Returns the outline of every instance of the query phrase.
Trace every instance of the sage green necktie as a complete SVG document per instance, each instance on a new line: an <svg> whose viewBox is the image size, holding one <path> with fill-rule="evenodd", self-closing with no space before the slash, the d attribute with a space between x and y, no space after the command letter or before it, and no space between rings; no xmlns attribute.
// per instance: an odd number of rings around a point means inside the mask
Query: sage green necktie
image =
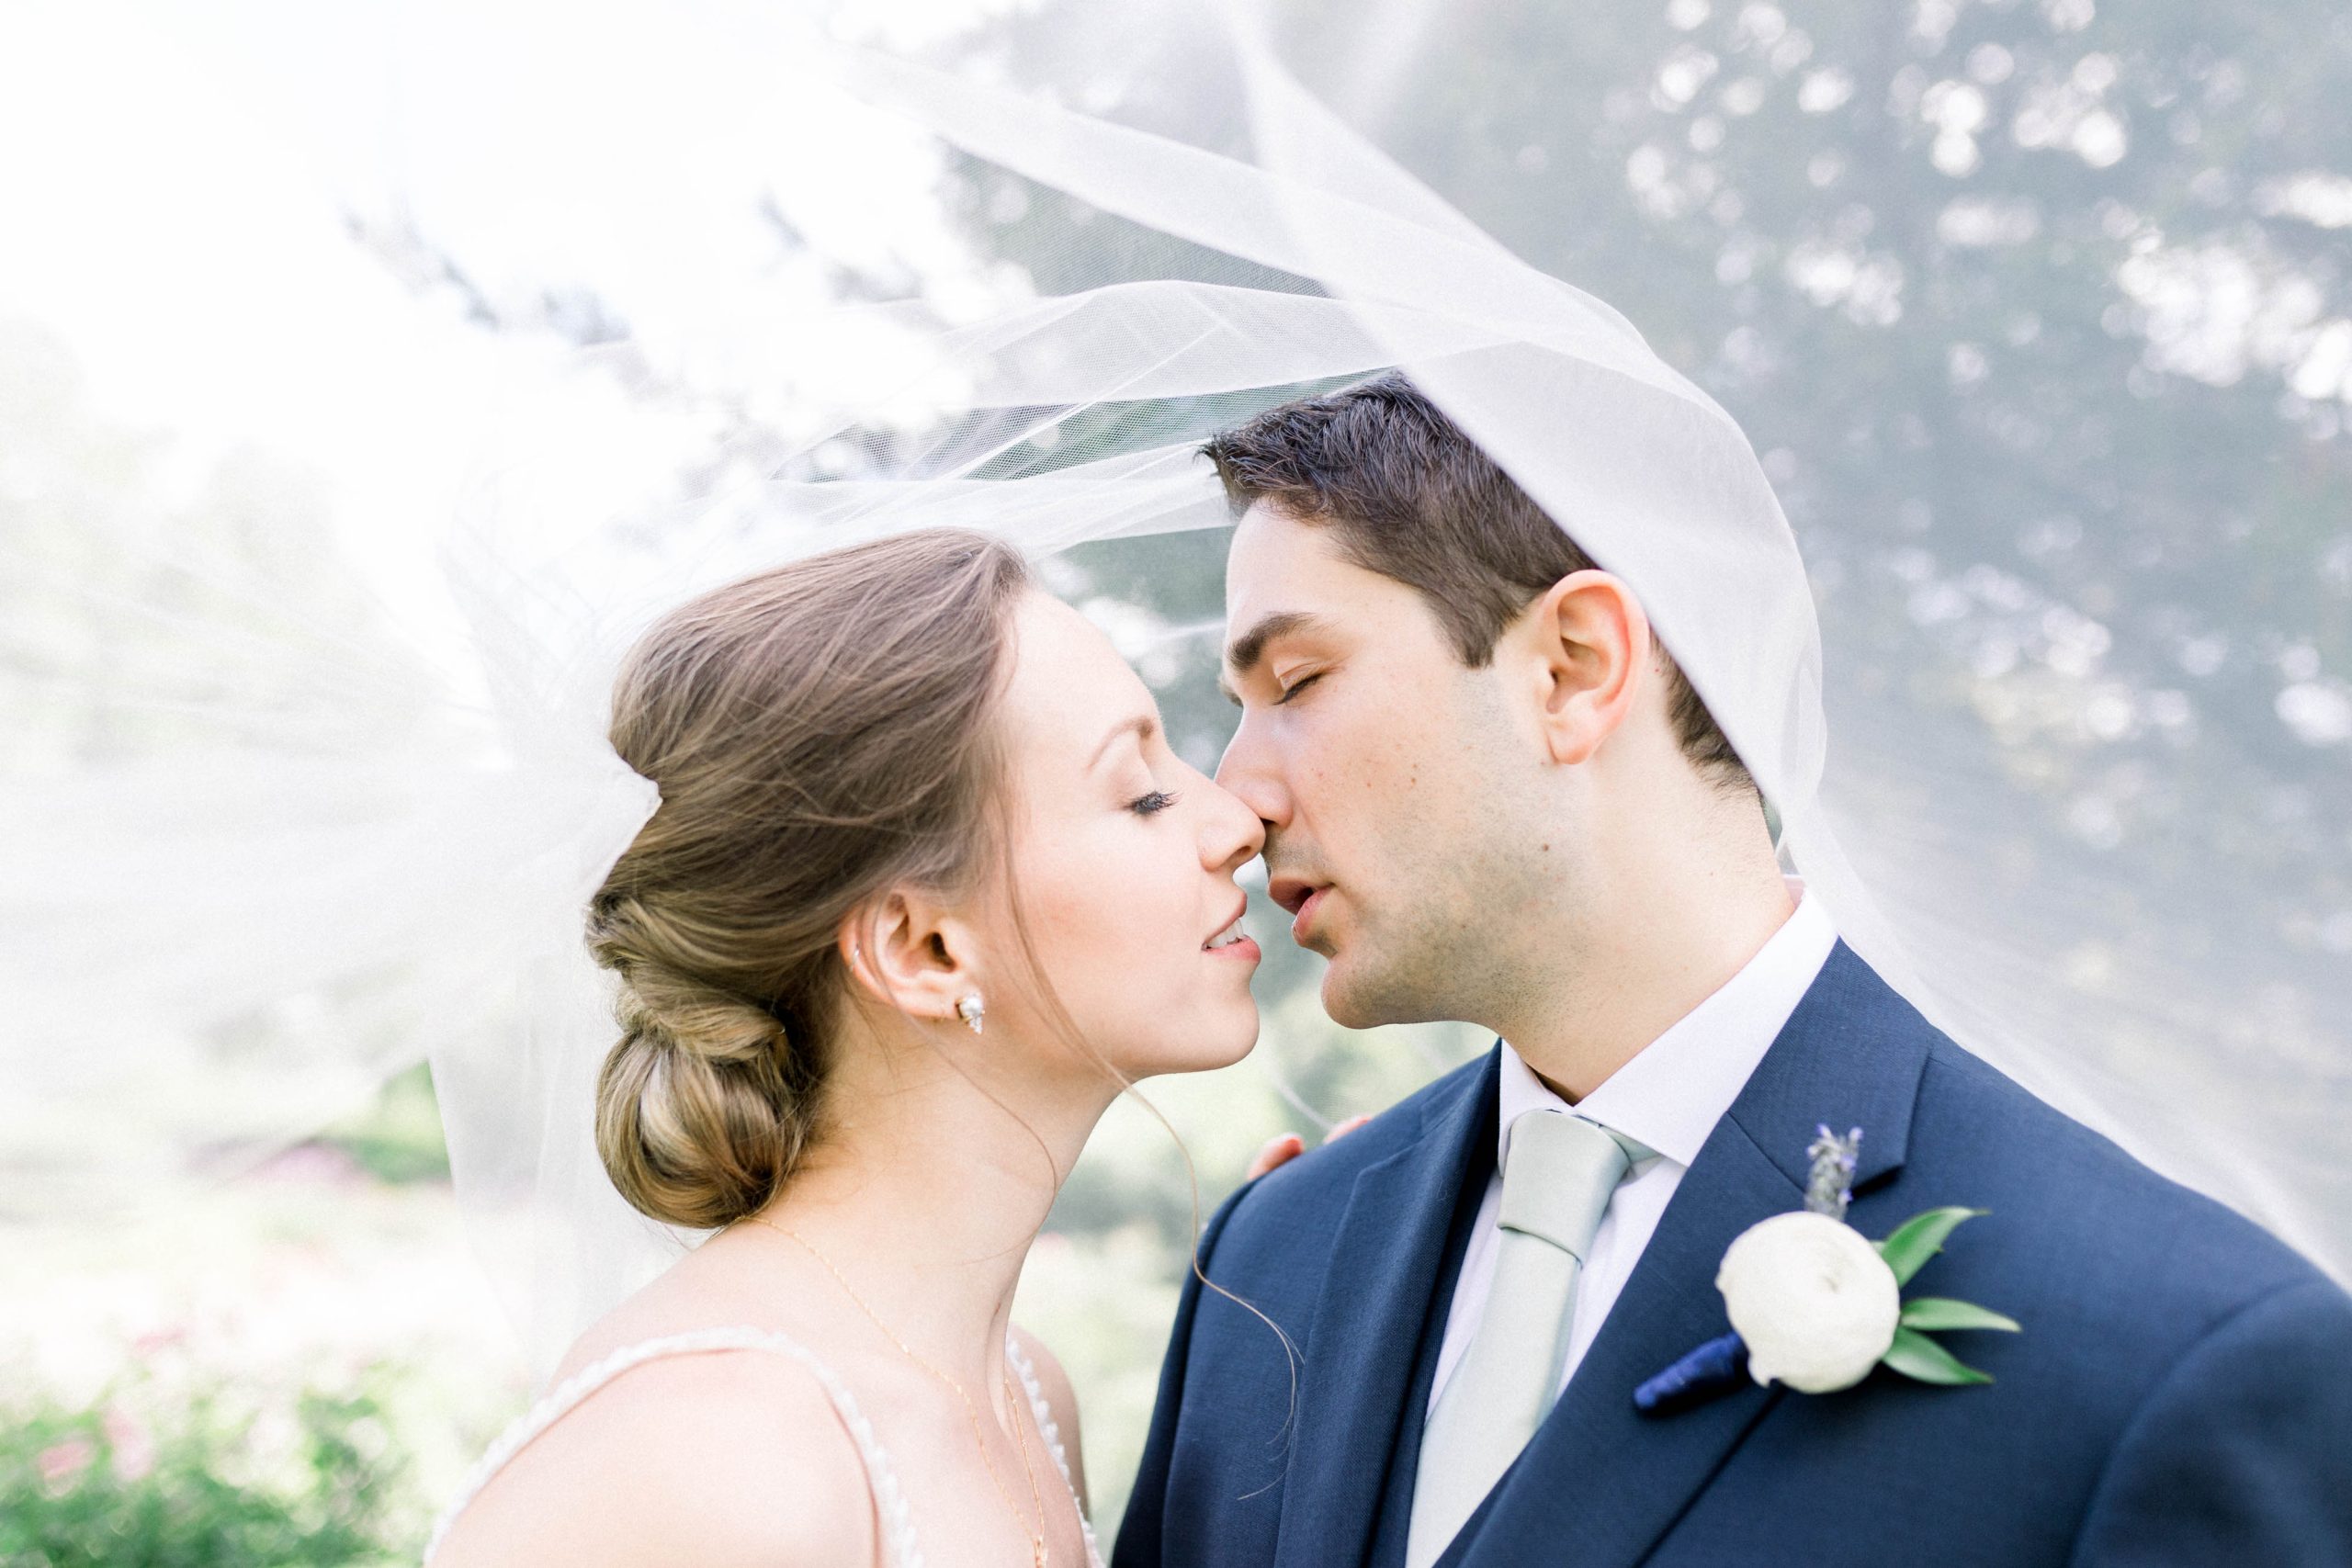
<svg viewBox="0 0 2352 1568"><path fill-rule="evenodd" d="M1653 1152L1584 1118L1545 1111L1523 1112L1513 1124L1505 1158L1493 1282L1474 1337L1429 1417L1420 1450L1406 1557L1407 1568L1425 1568L1435 1562L1530 1438L1556 1397L1580 1267L1615 1188L1632 1165Z"/></svg>

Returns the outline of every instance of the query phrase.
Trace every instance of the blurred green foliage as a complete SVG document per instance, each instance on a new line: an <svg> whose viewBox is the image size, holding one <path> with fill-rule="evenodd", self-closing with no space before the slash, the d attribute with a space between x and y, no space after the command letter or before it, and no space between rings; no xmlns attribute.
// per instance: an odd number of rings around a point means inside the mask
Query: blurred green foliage
<svg viewBox="0 0 2352 1568"><path fill-rule="evenodd" d="M413 1559L419 1548L417 1501L409 1495L408 1468L382 1420L378 1387L390 1373L377 1368L346 1393L302 1392L288 1404L266 1403L223 1382L167 1393L134 1372L90 1408L66 1408L44 1399L21 1402L0 1416L0 1568L247 1568L375 1564Z"/></svg>
<svg viewBox="0 0 2352 1568"><path fill-rule="evenodd" d="M379 1180L393 1184L449 1180L450 1167L428 1065L420 1063L390 1079L366 1111L321 1134L322 1141L349 1154L359 1166Z"/></svg>

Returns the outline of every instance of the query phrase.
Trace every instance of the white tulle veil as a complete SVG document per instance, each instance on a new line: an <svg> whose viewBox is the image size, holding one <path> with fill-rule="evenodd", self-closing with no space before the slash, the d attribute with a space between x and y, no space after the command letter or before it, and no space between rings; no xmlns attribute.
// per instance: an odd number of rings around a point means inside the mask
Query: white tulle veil
<svg viewBox="0 0 2352 1568"><path fill-rule="evenodd" d="M792 105L794 132L757 152L777 164L828 157L823 125L899 139L917 167L994 170L998 227L1018 230L1024 268L971 268L951 298L902 276L899 298L822 307L742 296L724 329L623 334L582 355L539 352L469 387L482 438L446 524L409 519L437 584L425 613L382 602L368 573L126 525L108 547L142 562L139 594L94 593L66 550L37 559L42 592L161 650L107 695L139 718L135 746L63 752L0 778L14 844L0 870L13 1147L40 1150L17 1207L51 1214L117 1197L126 1173L300 1130L381 1073L429 1054L460 1197L542 1369L579 1327L693 1241L631 1214L601 1174L589 1136L594 1075L613 1036L606 989L579 945L580 905L656 801L601 741L609 677L628 637L693 589L815 548L933 523L989 528L1044 556L1084 545L1098 570L1125 541L1228 523L1198 440L1256 408L1393 367L1404 368L1604 566L1626 577L1775 808L1786 854L1861 955L1962 1043L2165 1170L2256 1215L2342 1276L2352 1269L2343 1130L2352 1105L2341 971L2281 947L2279 890L2222 852L2165 873L2076 854L2067 816L2000 726L1917 722L1917 693L1951 661L1926 618L1891 627L1860 595L1817 594L1771 482L1739 425L1607 304L1526 264L1398 164L1299 75L1408 92L1409 64L1387 58L1416 11L1310 51L1238 6L1160 8L1121 67L1149 85L1125 106L1072 107L1051 90L1053 39L972 59L881 39L780 28L755 70L729 62L724 90ZM2046 660L2032 701L2080 707L2112 691L2095 668ZM2229 766L2233 740L2216 725L2180 764ZM2046 642L2071 635L2061 606L2013 605ZM933 199L919 180L872 199Z"/></svg>

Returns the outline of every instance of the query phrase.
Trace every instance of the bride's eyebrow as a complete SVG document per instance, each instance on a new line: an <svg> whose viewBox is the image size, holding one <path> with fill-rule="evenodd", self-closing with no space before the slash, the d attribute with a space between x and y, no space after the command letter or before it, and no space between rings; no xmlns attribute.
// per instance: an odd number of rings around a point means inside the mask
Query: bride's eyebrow
<svg viewBox="0 0 2352 1568"><path fill-rule="evenodd" d="M1091 772L1123 736L1133 735L1139 744L1148 744L1159 727L1151 715L1136 715L1120 722L1106 735L1087 764L1087 771Z"/></svg>

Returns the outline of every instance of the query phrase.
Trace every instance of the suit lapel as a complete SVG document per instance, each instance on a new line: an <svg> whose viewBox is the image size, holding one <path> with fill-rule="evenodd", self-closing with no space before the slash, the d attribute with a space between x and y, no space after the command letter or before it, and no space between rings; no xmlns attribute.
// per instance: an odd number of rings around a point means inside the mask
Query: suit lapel
<svg viewBox="0 0 2352 1568"><path fill-rule="evenodd" d="M1323 1568L1363 1562L1376 1525L1380 1493L1408 1396L1467 1171L1492 1168L1498 1050L1448 1099L1431 1102L1416 1141L1359 1174L1338 1230L1299 1383L1296 1430L1284 1490L1276 1557L1277 1568Z"/></svg>
<svg viewBox="0 0 2352 1568"><path fill-rule="evenodd" d="M1748 1225L1801 1204L1807 1165L1804 1150L1819 1122L1866 1130L1856 1187L1888 1179L1900 1167L1931 1030L1841 943L1689 1171L1575 1377L1525 1451L1442 1560L1441 1566L1527 1562L1530 1545L1580 1568L1627 1568L1647 1553L1783 1391L1751 1384L1671 1416L1645 1417L1634 1411L1631 1395L1637 1383L1728 1327L1713 1280L1724 1249Z"/></svg>

